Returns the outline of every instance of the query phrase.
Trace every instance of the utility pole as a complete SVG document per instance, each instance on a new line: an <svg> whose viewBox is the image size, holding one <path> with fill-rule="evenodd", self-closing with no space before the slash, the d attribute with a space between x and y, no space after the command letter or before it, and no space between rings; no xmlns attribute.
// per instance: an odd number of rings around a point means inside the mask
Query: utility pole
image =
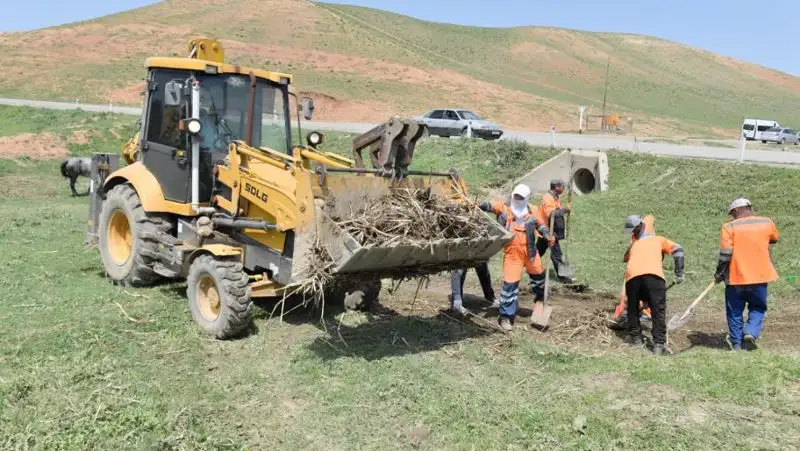
<svg viewBox="0 0 800 451"><path fill-rule="evenodd" d="M606 106L607 91L610 62L610 54L607 61L607 67L604 86L604 90L602 110L602 128L604 131L607 127Z"/></svg>

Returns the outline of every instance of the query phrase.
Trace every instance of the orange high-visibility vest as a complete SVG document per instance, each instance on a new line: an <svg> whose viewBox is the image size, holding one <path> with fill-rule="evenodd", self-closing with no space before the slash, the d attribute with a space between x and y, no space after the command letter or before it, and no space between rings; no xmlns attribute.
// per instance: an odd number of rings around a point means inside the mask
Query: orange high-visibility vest
<svg viewBox="0 0 800 451"><path fill-rule="evenodd" d="M779 237L777 227L770 218L758 216L746 216L727 222L722 226L720 234L720 257L730 256L729 277L729 285L741 285L765 283L773 282L778 279L778 275L773 265L770 254L769 245L777 242Z"/></svg>

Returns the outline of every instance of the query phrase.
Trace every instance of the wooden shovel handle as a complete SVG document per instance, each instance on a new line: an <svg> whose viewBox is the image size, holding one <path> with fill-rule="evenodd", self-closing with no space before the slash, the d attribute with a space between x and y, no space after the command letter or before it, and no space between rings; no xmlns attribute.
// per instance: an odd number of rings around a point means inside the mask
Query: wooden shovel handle
<svg viewBox="0 0 800 451"><path fill-rule="evenodd" d="M712 281L708 286L692 303L689 307L684 313L681 317L681 319L685 318L702 299L713 289L717 282Z"/></svg>

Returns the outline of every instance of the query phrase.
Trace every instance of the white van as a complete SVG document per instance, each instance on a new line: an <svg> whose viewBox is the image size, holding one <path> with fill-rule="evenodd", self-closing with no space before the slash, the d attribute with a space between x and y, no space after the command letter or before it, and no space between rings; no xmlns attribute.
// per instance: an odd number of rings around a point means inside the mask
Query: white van
<svg viewBox="0 0 800 451"><path fill-rule="evenodd" d="M745 119L742 128L742 132L747 140L757 140L761 139L761 133L771 128L780 128L781 126L778 122L773 120L753 119Z"/></svg>

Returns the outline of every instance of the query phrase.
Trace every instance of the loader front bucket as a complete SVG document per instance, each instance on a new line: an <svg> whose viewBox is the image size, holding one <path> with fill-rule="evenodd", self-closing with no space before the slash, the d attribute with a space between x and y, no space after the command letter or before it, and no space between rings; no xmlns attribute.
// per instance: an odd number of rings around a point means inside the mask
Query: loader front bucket
<svg viewBox="0 0 800 451"><path fill-rule="evenodd" d="M466 202L451 177L410 177L399 182L376 176L357 176L346 174L328 174L321 183L316 179L314 222L305 232L296 234L293 280L304 277L301 261L303 253L315 245L323 245L332 257L335 273L386 278L403 278L409 275L420 276L460 268L469 267L488 260L500 251L511 238L511 234L490 217L481 214L480 219L486 221L489 232L484 236L479 236L436 240L425 243L416 243L398 239L388 246L370 245L362 246L356 239L341 228L334 219L344 217L353 208L386 195L393 189L431 189L432 193L454 201Z"/></svg>

